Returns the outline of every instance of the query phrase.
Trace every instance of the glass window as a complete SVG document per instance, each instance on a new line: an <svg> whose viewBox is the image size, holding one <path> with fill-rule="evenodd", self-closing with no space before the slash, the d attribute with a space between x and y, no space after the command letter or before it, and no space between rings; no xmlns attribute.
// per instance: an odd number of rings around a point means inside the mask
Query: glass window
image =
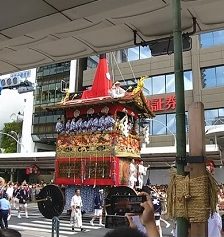
<svg viewBox="0 0 224 237"><path fill-rule="evenodd" d="M34 114L33 119L33 124L38 124L39 122L39 116Z"/></svg>
<svg viewBox="0 0 224 237"><path fill-rule="evenodd" d="M39 123L46 123L46 120L47 116L43 115L44 116L40 116L39 119Z"/></svg>
<svg viewBox="0 0 224 237"><path fill-rule="evenodd" d="M206 68L201 69L201 73L202 87L205 88L212 88L217 87L224 86L224 66L218 66L214 67Z"/></svg>
<svg viewBox="0 0 224 237"><path fill-rule="evenodd" d="M35 92L35 104L41 104L41 87L39 86L37 86Z"/></svg>
<svg viewBox="0 0 224 237"><path fill-rule="evenodd" d="M216 124L216 122L219 116L218 115L218 109L214 109L210 110L205 110L205 119L206 125L212 125Z"/></svg>
<svg viewBox="0 0 224 237"><path fill-rule="evenodd" d="M212 32L208 33L204 33L200 35L200 43L202 48L208 48L213 46L214 45L214 41L213 34Z"/></svg>
<svg viewBox="0 0 224 237"><path fill-rule="evenodd" d="M192 71L185 71L184 74L184 84L185 90L192 90L193 88L193 78Z"/></svg>
<svg viewBox="0 0 224 237"><path fill-rule="evenodd" d="M224 30L220 30L218 31L210 32L208 33L204 33L200 35L200 43L202 48L207 48L220 45L224 44Z"/></svg>
<svg viewBox="0 0 224 237"><path fill-rule="evenodd" d="M167 133L170 134L176 134L176 115L174 114L167 114Z"/></svg>
<svg viewBox="0 0 224 237"><path fill-rule="evenodd" d="M217 86L223 86L224 84L224 66L218 66L220 67L216 67L216 76Z"/></svg>
<svg viewBox="0 0 224 237"><path fill-rule="evenodd" d="M144 59L152 57L151 56L151 52L148 46L144 47L140 46L140 59Z"/></svg>
<svg viewBox="0 0 224 237"><path fill-rule="evenodd" d="M42 85L42 103L47 103L48 101L48 85L44 85L43 87Z"/></svg>
<svg viewBox="0 0 224 237"><path fill-rule="evenodd" d="M175 92L175 78L174 74L169 74L167 75L166 76L166 93L170 93Z"/></svg>
<svg viewBox="0 0 224 237"><path fill-rule="evenodd" d="M144 80L144 87L143 92L145 96L153 95L152 94L152 78L150 77Z"/></svg>
<svg viewBox="0 0 224 237"><path fill-rule="evenodd" d="M152 78L153 81L152 82L153 89L152 87L153 94L161 94L165 93L165 75L162 75L153 77Z"/></svg>
<svg viewBox="0 0 224 237"><path fill-rule="evenodd" d="M214 41L214 45L219 45L224 44L224 30L219 30L221 31L217 31L213 32Z"/></svg>
<svg viewBox="0 0 224 237"><path fill-rule="evenodd" d="M160 115L158 115L157 114L156 119L153 120L153 132L152 130L153 135L167 134L166 133L166 115L164 114Z"/></svg>
<svg viewBox="0 0 224 237"><path fill-rule="evenodd" d="M132 48L128 48L128 54L127 52L128 61L130 61L139 60L140 56L139 58L139 47L136 47Z"/></svg>
<svg viewBox="0 0 224 237"><path fill-rule="evenodd" d="M49 101L50 103L54 103L55 101L55 89L56 85L54 84L49 84Z"/></svg>
<svg viewBox="0 0 224 237"><path fill-rule="evenodd" d="M209 68L203 69L201 70L202 86L203 88L210 87L216 87L216 78L215 67L213 68Z"/></svg>

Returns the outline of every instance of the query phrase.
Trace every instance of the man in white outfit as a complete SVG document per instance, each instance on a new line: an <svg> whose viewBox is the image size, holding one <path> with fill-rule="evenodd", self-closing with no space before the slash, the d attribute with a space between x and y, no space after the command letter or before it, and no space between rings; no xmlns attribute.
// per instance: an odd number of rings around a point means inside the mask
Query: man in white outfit
<svg viewBox="0 0 224 237"><path fill-rule="evenodd" d="M137 179L137 168L135 164L135 160L133 158L129 166L129 187L133 189L135 188L135 186Z"/></svg>
<svg viewBox="0 0 224 237"><path fill-rule="evenodd" d="M72 226L72 230L73 232L75 227L82 229L80 230L83 231L85 230L82 227L82 214L81 210L82 206L83 206L81 197L79 188L75 190L75 195L72 197L71 202L71 210L72 208L70 222Z"/></svg>
<svg viewBox="0 0 224 237"><path fill-rule="evenodd" d="M118 82L115 82L111 89L110 88L109 94L111 97L116 98L124 97L126 92L123 88L120 87L120 82L116 81Z"/></svg>
<svg viewBox="0 0 224 237"><path fill-rule="evenodd" d="M150 166L146 167L143 165L143 161L140 161L139 165L138 166L138 178L139 184L138 188L141 189L142 189L143 185L143 178L145 174L146 176L147 170L149 167Z"/></svg>

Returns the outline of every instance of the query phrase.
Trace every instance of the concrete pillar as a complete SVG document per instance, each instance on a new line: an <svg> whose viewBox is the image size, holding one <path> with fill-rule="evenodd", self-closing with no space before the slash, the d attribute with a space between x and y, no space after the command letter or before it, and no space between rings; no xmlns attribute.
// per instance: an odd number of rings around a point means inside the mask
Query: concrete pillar
<svg viewBox="0 0 224 237"><path fill-rule="evenodd" d="M197 35L193 36L192 37L192 48L191 53L192 67L193 85L193 101L195 102L199 102L203 99L201 99L202 95L201 93L202 91L201 80L200 63L200 47L199 36Z"/></svg>
<svg viewBox="0 0 224 237"><path fill-rule="evenodd" d="M205 136L204 115L204 108L203 103L199 102L194 102L189 107L189 111L188 109L189 115L189 150L190 156L201 156L205 157ZM207 237L208 231L208 227L207 222L203 223L191 223L191 237L198 237L200 236ZM206 166L205 162L201 163L193 163L189 165L190 167L190 176L191 178L195 178L204 175L206 172Z"/></svg>

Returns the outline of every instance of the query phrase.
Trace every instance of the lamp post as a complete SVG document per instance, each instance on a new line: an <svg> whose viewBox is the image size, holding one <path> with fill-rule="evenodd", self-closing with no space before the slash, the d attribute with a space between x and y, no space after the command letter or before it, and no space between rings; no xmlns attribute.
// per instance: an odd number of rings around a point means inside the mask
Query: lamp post
<svg viewBox="0 0 224 237"><path fill-rule="evenodd" d="M19 134L18 133L14 131L10 131L10 133L1 132L0 130L0 134L5 135L11 138L17 142L17 153L19 150L19 145L21 146L25 146L20 142ZM13 168L11 168L10 173L10 181L13 181L13 172L14 172ZM14 135L16 136L13 136Z"/></svg>
<svg viewBox="0 0 224 237"><path fill-rule="evenodd" d="M14 131L10 131L10 134L14 136L12 137L15 137L17 141L17 153L20 152L21 148L20 150L21 143L20 145L20 137L18 133Z"/></svg>
<svg viewBox="0 0 224 237"><path fill-rule="evenodd" d="M20 142L19 138L19 134L14 131L12 131L9 133L1 132L0 130L0 134L5 135L11 138L17 142L17 145L23 146L25 146ZM12 134L16 135L16 137L12 135ZM17 147L17 153L18 151L18 146Z"/></svg>

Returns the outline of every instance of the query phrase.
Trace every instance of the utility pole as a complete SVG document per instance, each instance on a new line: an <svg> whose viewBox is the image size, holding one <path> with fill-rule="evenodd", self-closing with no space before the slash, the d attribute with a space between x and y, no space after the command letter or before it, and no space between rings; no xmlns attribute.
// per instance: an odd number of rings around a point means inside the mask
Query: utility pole
<svg viewBox="0 0 224 237"><path fill-rule="evenodd" d="M176 138L177 142L176 151L176 157L177 175L185 175L184 166L185 168L186 152L186 139L185 116L185 108L184 87L183 64L183 60L182 49L183 51L182 42L181 16L181 0L172 0L173 16L173 25L174 59L174 64L175 82L176 104ZM188 223L186 219L178 217L177 220L177 237L188 237Z"/></svg>

